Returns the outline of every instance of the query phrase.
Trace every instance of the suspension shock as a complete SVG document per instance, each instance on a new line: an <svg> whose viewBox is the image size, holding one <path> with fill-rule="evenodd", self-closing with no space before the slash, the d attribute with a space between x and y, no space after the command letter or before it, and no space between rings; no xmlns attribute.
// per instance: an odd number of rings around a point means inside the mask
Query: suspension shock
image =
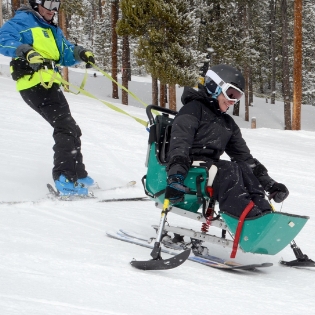
<svg viewBox="0 0 315 315"><path fill-rule="evenodd" d="M214 206L215 202L213 199L213 188L209 186L207 186L206 189L207 192L210 198L210 199L207 210L205 216L206 222L202 223L201 230L202 232L207 233L211 224L211 220L213 219L214 210Z"/></svg>
<svg viewBox="0 0 315 315"><path fill-rule="evenodd" d="M211 207L208 207L206 214L206 222L202 223L201 231L205 233L207 233L211 224L211 220L213 219L213 210L215 210Z"/></svg>

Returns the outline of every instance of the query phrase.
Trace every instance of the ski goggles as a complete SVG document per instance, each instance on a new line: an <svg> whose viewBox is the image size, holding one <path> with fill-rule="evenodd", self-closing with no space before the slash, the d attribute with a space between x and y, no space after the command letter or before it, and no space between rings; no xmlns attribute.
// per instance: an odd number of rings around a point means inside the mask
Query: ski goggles
<svg viewBox="0 0 315 315"><path fill-rule="evenodd" d="M205 83L207 83L211 81L211 80L215 82L221 90L221 91L227 100L230 101L236 102L240 100L244 94L244 92L232 84L224 82L214 71L210 70L208 70L206 74L206 78Z"/></svg>
<svg viewBox="0 0 315 315"><path fill-rule="evenodd" d="M42 2L42 6L46 9L50 11L54 11L58 12L60 5L60 1L56 0L51 0L53 1L47 0L45 0Z"/></svg>

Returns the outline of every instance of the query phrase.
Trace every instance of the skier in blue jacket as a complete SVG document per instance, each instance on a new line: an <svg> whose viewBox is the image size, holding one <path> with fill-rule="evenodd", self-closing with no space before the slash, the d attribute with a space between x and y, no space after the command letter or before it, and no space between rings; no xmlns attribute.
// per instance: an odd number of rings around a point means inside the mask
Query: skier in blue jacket
<svg viewBox="0 0 315 315"><path fill-rule="evenodd" d="M93 185L94 181L88 174L83 163L83 157L81 151L81 131L72 116L66 99L60 88L60 76L57 65L66 66L71 66L82 61L88 64L95 63L93 53L81 46L76 46L67 41L61 30L54 22L54 17L60 6L60 0L29 0L30 6L22 6L13 18L6 22L0 30L0 53L13 58L10 64L11 76L17 83L17 89L26 103L46 120L54 129L53 136L55 143L54 148L54 165L52 173L56 188L62 195L87 195L89 186Z"/></svg>

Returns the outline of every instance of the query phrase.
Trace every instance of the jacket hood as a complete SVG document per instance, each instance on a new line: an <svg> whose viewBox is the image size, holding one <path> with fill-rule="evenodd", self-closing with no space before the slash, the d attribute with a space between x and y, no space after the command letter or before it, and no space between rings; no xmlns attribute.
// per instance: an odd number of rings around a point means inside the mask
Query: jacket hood
<svg viewBox="0 0 315 315"><path fill-rule="evenodd" d="M218 114L222 114L219 108L219 106L218 102L215 98L211 98L211 96L207 93L206 89L203 85L199 84L198 85L198 90L193 89L195 88L188 87L184 87L184 90L181 99L183 105L184 105L192 101L198 101L204 104L211 109L214 113Z"/></svg>
<svg viewBox="0 0 315 315"><path fill-rule="evenodd" d="M28 12L32 13L36 15L39 14L29 5L21 5L16 12L18 13L19 12Z"/></svg>

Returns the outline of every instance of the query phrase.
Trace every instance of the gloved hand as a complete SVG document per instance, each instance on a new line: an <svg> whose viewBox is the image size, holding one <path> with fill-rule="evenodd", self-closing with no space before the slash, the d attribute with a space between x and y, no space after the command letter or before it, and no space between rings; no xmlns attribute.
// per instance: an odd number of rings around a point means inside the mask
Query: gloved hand
<svg viewBox="0 0 315 315"><path fill-rule="evenodd" d="M34 50L33 47L27 44L21 44L16 50L16 55L19 57L25 58L28 62L30 67L35 71L37 71L41 69L43 65L44 61L44 57Z"/></svg>
<svg viewBox="0 0 315 315"><path fill-rule="evenodd" d="M278 183L274 183L268 190L269 193L272 198L276 203L280 203L282 202L288 197L289 193L289 192L287 188L284 184Z"/></svg>
<svg viewBox="0 0 315 315"><path fill-rule="evenodd" d="M94 55L91 51L83 49L79 54L81 60L85 62L86 62L86 68L90 68L93 66L90 64L95 64L95 60Z"/></svg>
<svg viewBox="0 0 315 315"><path fill-rule="evenodd" d="M170 175L167 180L167 184L165 192L165 198L170 200L171 203L178 203L184 200L184 194L188 192L189 192L189 188L187 187L183 184L184 180L184 176L180 174L173 174L175 175Z"/></svg>
<svg viewBox="0 0 315 315"><path fill-rule="evenodd" d="M31 50L27 53L26 58L26 59L29 63L29 65L35 72L40 70L43 66L44 60L43 56L42 56L37 52L35 50Z"/></svg>

